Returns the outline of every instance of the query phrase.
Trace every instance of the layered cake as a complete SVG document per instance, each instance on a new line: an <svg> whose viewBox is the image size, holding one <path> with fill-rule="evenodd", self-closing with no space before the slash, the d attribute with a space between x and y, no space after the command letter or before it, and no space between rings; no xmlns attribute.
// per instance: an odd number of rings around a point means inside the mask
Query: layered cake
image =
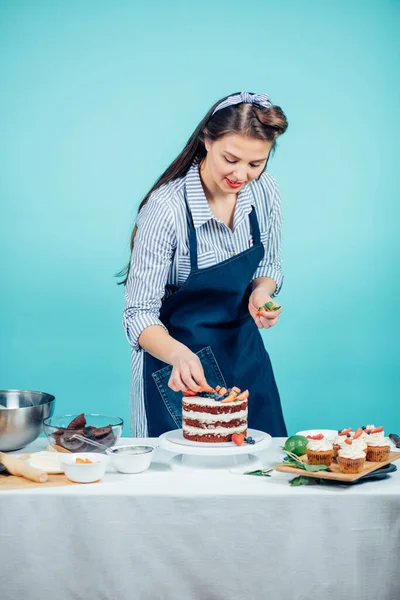
<svg viewBox="0 0 400 600"><path fill-rule="evenodd" d="M214 392L201 392L197 393L185 392L182 401L182 425L184 438L192 441L213 443L232 441L232 435L236 433L247 435L248 399L249 391L242 392L236 387L227 389L217 386Z"/></svg>

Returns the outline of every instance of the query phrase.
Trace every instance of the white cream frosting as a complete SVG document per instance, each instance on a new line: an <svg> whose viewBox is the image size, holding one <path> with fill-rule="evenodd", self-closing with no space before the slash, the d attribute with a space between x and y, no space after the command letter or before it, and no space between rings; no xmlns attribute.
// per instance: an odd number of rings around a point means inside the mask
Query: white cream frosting
<svg viewBox="0 0 400 600"><path fill-rule="evenodd" d="M182 417L187 419L198 420L202 422L216 422L214 421L227 422L238 419L242 420L247 419L248 412L247 409L241 411L229 413L221 414L208 413L202 412L198 412L182 410Z"/></svg>
<svg viewBox="0 0 400 600"><path fill-rule="evenodd" d="M307 450L308 449L309 450L318 452L319 451L325 451L332 450L333 447L331 442L330 442L325 438L324 438L320 440L308 440Z"/></svg>
<svg viewBox="0 0 400 600"><path fill-rule="evenodd" d="M227 435L232 434L236 432L239 433L244 432L247 428L247 423L237 427L217 427L203 428L199 428L183 425L183 430L189 434L194 435L205 435L209 434L216 435L220 434L223 435Z"/></svg>
<svg viewBox="0 0 400 600"><path fill-rule="evenodd" d="M214 400L209 398L197 397L183 397L182 403L184 407L186 403L187 404L195 404L199 406L212 407L221 406L221 401ZM240 401L234 401L227 403L222 404L222 406L235 406L245 402L247 403L247 399Z"/></svg>
<svg viewBox="0 0 400 600"><path fill-rule="evenodd" d="M383 441L385 438L384 431L380 431L382 432L370 433L372 434L366 434L365 439L368 445L372 444L375 441Z"/></svg>
<svg viewBox="0 0 400 600"><path fill-rule="evenodd" d="M365 438L370 437L366 432L366 431L371 429L375 429L375 425L371 424L372 425L367 425L365 429L364 431L363 429L363 434L361 435Z"/></svg>
<svg viewBox="0 0 400 600"><path fill-rule="evenodd" d="M345 444L339 449L338 454L339 457L350 459L354 459L365 458L365 454L359 444L352 443L354 444Z"/></svg>
<svg viewBox="0 0 400 600"><path fill-rule="evenodd" d="M345 434L344 436L340 436L338 435L335 439L334 444L338 445L341 447L349 445L347 444L346 444L345 440L350 438L353 444L357 444L361 449L365 449L367 446L367 444L365 440L361 434L358 438L354 439L354 432L350 432L352 437L348 438Z"/></svg>
<svg viewBox="0 0 400 600"><path fill-rule="evenodd" d="M352 443L353 445L357 445L362 449L360 450L365 450L367 447L367 442L363 437L362 435L355 439L352 439Z"/></svg>
<svg viewBox="0 0 400 600"><path fill-rule="evenodd" d="M338 434L334 440L334 442L333 443L337 445L342 445L344 442L347 436L346 434L344 435L340 435ZM354 432L348 432L350 433L350 437L352 438L354 434Z"/></svg>
<svg viewBox="0 0 400 600"><path fill-rule="evenodd" d="M390 446L390 444L388 440L383 435L377 434L372 434L366 437L367 446L375 447L379 447Z"/></svg>

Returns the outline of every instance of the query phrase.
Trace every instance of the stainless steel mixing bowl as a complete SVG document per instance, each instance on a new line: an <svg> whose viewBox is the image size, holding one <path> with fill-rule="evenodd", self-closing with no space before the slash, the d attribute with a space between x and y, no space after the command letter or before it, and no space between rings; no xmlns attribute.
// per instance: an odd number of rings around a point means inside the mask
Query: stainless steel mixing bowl
<svg viewBox="0 0 400 600"><path fill-rule="evenodd" d="M12 451L20 449L32 442L38 437L43 430L43 420L53 415L55 404L55 396L43 392L20 390L0 390L0 451Z"/></svg>

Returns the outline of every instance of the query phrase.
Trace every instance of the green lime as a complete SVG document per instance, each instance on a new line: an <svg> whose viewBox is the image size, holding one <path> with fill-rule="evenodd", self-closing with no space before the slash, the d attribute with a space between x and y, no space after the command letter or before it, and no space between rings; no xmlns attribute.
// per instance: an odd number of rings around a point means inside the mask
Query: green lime
<svg viewBox="0 0 400 600"><path fill-rule="evenodd" d="M291 452L297 456L301 456L305 454L307 449L308 441L306 437L299 435L293 435L286 440L283 450Z"/></svg>

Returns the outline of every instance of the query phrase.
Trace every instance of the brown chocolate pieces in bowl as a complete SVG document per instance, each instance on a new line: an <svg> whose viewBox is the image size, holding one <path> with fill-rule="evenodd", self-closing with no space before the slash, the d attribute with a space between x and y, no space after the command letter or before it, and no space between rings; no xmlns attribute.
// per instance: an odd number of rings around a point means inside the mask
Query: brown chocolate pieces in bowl
<svg viewBox="0 0 400 600"><path fill-rule="evenodd" d="M76 438L74 434L78 434L89 439L103 444L108 447L112 446L116 440L111 423L104 427L87 426L87 421L83 413L73 419L65 429L58 429L53 433L54 443L68 451L75 452L94 452L99 451L92 444Z"/></svg>

